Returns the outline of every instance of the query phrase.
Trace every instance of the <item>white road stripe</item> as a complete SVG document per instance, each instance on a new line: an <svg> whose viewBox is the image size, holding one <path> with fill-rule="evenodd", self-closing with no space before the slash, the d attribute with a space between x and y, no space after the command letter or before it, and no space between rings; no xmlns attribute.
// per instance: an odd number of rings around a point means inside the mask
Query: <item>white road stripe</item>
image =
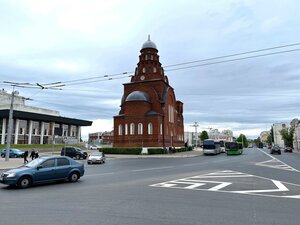
<svg viewBox="0 0 300 225"><path fill-rule="evenodd" d="M198 184L189 185L191 186L184 187L184 189L194 189L201 186L205 185L205 183L196 183Z"/></svg>
<svg viewBox="0 0 300 225"><path fill-rule="evenodd" d="M213 191L217 191L227 186L233 184L228 182L224 182L216 186L209 189L207 190Z"/></svg>
<svg viewBox="0 0 300 225"><path fill-rule="evenodd" d="M157 167L144 169L132 170L130 171L133 172L140 172L147 171L156 170L167 169L174 168L174 166L170 166L166 167Z"/></svg>
<svg viewBox="0 0 300 225"><path fill-rule="evenodd" d="M284 186L280 181L272 180L272 182L279 188L277 189L258 190L254 190L238 191L232 191L230 192L237 193L258 193L273 192L278 192L289 191L289 189Z"/></svg>
<svg viewBox="0 0 300 225"><path fill-rule="evenodd" d="M270 157L276 161L277 161L283 164L284 166L285 164L288 168L292 168L288 170L292 171L299 172L300 172L300 171L292 167L278 159L271 155L267 153L260 149L257 149L260 151ZM255 165L259 165L260 164L261 166L261 163ZM265 165L263 166L267 166L269 165Z"/></svg>

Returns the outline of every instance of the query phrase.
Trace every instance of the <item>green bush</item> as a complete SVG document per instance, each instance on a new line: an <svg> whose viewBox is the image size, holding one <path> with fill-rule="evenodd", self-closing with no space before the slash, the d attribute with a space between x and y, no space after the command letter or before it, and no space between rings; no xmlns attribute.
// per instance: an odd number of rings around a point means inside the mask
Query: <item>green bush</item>
<svg viewBox="0 0 300 225"><path fill-rule="evenodd" d="M104 152L106 154L122 154L135 155L139 155L141 153L142 149L143 148L121 148L116 147L112 148L102 148L98 151Z"/></svg>
<svg viewBox="0 0 300 225"><path fill-rule="evenodd" d="M149 155L158 154L167 154L167 151L163 151L165 150L162 148L150 148L148 149L148 153Z"/></svg>
<svg viewBox="0 0 300 225"><path fill-rule="evenodd" d="M175 152L179 152L192 151L192 147L191 146L189 147L185 147L177 148L176 147Z"/></svg>
<svg viewBox="0 0 300 225"><path fill-rule="evenodd" d="M122 147L122 148L115 147L113 148L102 148L98 150L107 154L124 154L133 155L137 155L141 154L142 148L130 148ZM149 155L160 154L166 154L169 152L164 150L163 148L150 148L148 149L148 153ZM182 148L177 148L176 147L175 152L179 152L192 151L192 147L180 147Z"/></svg>

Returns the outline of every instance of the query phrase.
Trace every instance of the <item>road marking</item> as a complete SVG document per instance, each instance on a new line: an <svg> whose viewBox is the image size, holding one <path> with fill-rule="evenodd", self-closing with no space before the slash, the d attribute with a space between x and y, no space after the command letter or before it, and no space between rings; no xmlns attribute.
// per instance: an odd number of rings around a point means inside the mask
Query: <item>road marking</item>
<svg viewBox="0 0 300 225"><path fill-rule="evenodd" d="M195 184L185 187L185 189L194 189L199 187L205 185L205 183L199 183Z"/></svg>
<svg viewBox="0 0 300 225"><path fill-rule="evenodd" d="M286 170L291 171L300 172L300 171L285 163L271 155L267 153L260 149L257 150L259 150L263 153L272 158L273 159L262 162L256 163L256 165L261 166L269 167L273 168ZM279 163L281 164L274 165L270 165L270 163Z"/></svg>
<svg viewBox="0 0 300 225"><path fill-rule="evenodd" d="M279 188L277 189L258 190L254 190L238 191L232 191L232 193L239 193L243 194L250 193L259 193L274 192L278 192L289 191L289 189L284 186L280 181L272 180L272 182Z"/></svg>
<svg viewBox="0 0 300 225"><path fill-rule="evenodd" d="M153 187L161 187L177 189L195 190L202 191L209 191L225 193L242 194L258 196L281 198L298 199L300 200L300 185L271 179L264 177L232 171L220 171L201 175L190 177L149 185ZM256 182L256 186L271 187L267 189L255 189L251 190L247 189L252 182ZM290 192L296 193L293 195L289 195ZM232 174L229 177L228 174Z"/></svg>
<svg viewBox="0 0 300 225"><path fill-rule="evenodd" d="M131 170L131 172L140 172L147 171L156 170L167 169L174 168L174 166L168 166L166 167L157 167L151 168L141 169L135 170Z"/></svg>
<svg viewBox="0 0 300 225"><path fill-rule="evenodd" d="M284 196L287 198L291 198L300 199L300 195L294 195L290 196Z"/></svg>
<svg viewBox="0 0 300 225"><path fill-rule="evenodd" d="M224 182L216 186L209 189L207 190L213 191L217 191L227 186L233 184L228 182Z"/></svg>

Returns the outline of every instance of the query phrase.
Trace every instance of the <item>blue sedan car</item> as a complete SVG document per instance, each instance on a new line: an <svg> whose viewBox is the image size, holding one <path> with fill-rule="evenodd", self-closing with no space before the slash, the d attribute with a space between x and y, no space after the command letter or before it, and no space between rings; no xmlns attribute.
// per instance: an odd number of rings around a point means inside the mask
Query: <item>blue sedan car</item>
<svg viewBox="0 0 300 225"><path fill-rule="evenodd" d="M17 158L18 157L24 157L24 151L22 151L18 149L11 148L9 153L9 157ZM1 157L4 158L6 155L6 149L2 149L1 153Z"/></svg>
<svg viewBox="0 0 300 225"><path fill-rule="evenodd" d="M1 173L0 178L0 182L7 185L20 187L21 188L25 188L29 187L34 184L50 182L62 180L67 180L71 182L75 182L79 180L84 174L84 165L68 157L62 156L48 156L46 157L40 157L21 167L9 170Z"/></svg>

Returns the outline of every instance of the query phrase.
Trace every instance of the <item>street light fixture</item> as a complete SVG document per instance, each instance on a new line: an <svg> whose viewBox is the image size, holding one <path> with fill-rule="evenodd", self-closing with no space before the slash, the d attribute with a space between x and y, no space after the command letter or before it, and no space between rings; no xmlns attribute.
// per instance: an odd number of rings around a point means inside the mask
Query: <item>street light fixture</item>
<svg viewBox="0 0 300 225"><path fill-rule="evenodd" d="M195 121L193 125L190 125L196 128L195 129L195 142L196 148L195 148L197 151L198 140L197 131L197 127L200 125L196 122Z"/></svg>
<svg viewBox="0 0 300 225"><path fill-rule="evenodd" d="M9 113L8 126L8 130L6 144L6 150L5 161L9 161L10 148L11 144L12 133L13 123L13 112L14 96L19 92L15 92L15 86L13 86L13 90L11 96L11 100Z"/></svg>

